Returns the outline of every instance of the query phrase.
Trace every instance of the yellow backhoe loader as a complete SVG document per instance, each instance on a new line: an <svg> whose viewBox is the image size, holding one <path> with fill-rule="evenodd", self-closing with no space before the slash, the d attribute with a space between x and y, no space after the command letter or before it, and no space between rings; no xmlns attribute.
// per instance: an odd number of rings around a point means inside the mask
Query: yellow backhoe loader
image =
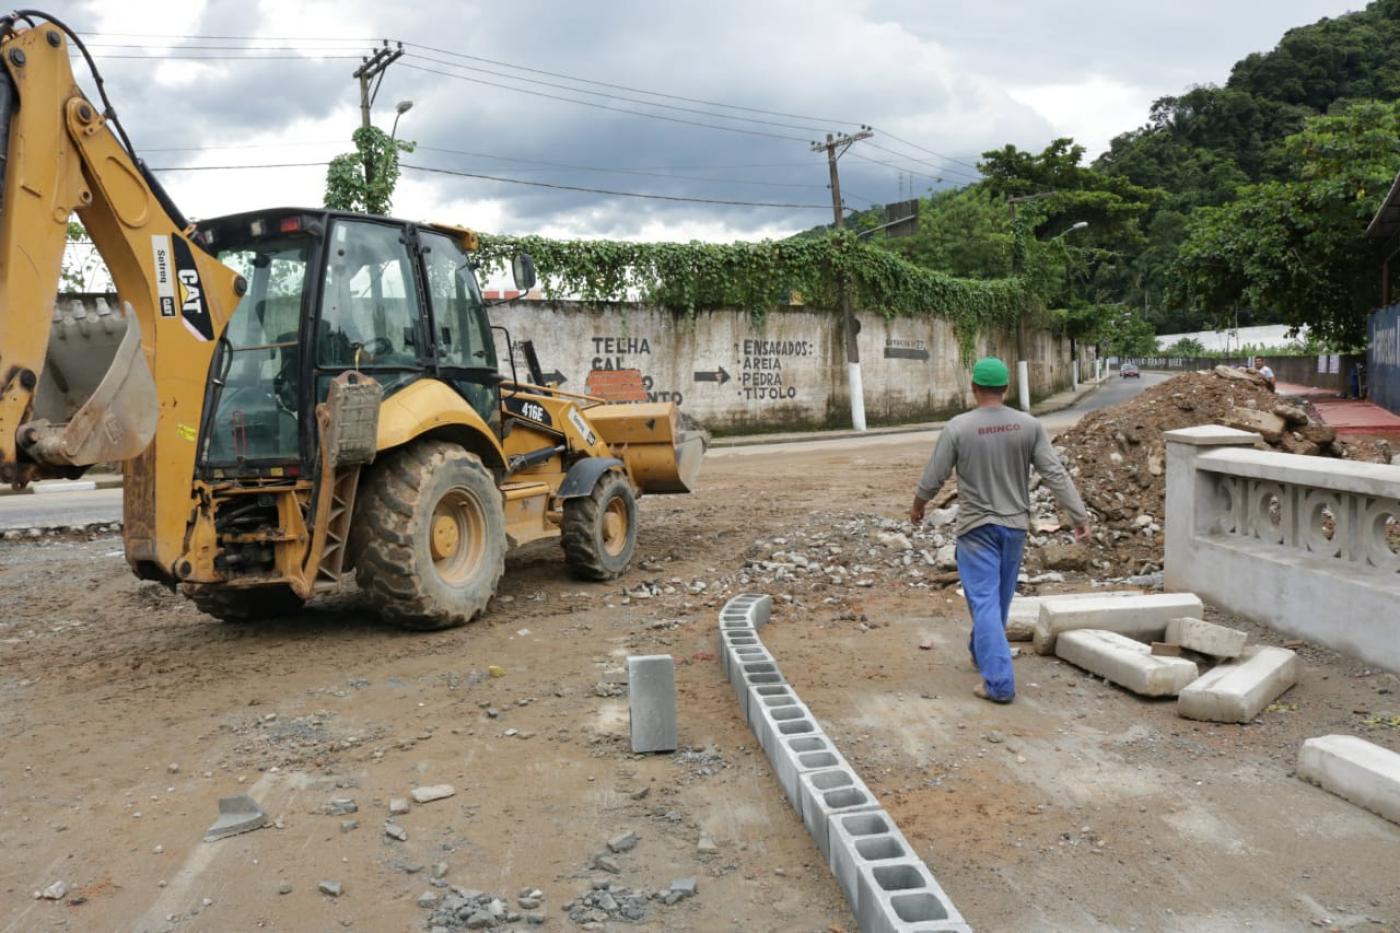
<svg viewBox="0 0 1400 933"><path fill-rule="evenodd" d="M507 548L556 536L572 569L585 579L610 579L625 570L636 548L638 494L689 492L700 468L701 440L684 432L672 404L613 405L543 384L531 352L532 381L500 372L493 333L472 267L476 237L470 230L315 209L271 209L188 223L131 147L84 45L65 25L43 12L21 11L0 19L0 482L19 486L44 477L75 477L95 463L122 463L125 554L136 576L178 586L206 612L231 622L289 613L318 593L335 590L350 573L385 618L410 628L435 629L467 623L486 607L502 575ZM67 221L76 212L111 272L121 309L100 324L121 339L104 374L54 314ZM91 69L102 107L84 97L69 65L76 51ZM534 284L534 265L523 255L514 262L518 287Z"/></svg>

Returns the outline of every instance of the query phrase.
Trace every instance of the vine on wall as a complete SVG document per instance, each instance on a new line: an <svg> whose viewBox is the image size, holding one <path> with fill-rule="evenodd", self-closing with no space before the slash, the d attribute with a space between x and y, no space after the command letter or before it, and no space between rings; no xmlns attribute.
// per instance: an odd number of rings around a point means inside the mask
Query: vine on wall
<svg viewBox="0 0 1400 933"><path fill-rule="evenodd" d="M595 303L639 300L689 316L700 310L731 308L747 311L758 321L770 311L797 303L817 309L838 309L840 283L848 282L857 308L876 311L889 318L901 315L932 315L951 321L965 359L971 359L977 334L988 329L1014 326L1022 314L1042 310L1042 301L1031 277L969 281L920 267L888 251L868 245L847 231L828 238L732 243L639 243L592 240L557 240L534 236L480 235L479 267L491 273L506 269L515 253L528 252L534 257L547 298L572 297Z"/></svg>

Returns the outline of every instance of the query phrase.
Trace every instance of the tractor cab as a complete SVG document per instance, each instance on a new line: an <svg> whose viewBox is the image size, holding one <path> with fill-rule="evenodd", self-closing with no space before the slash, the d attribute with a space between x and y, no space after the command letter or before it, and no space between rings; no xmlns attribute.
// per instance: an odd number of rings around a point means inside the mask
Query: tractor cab
<svg viewBox="0 0 1400 933"><path fill-rule="evenodd" d="M476 246L472 231L324 210L287 209L234 215L200 222L196 238L208 250L243 277L246 287L214 356L199 450L201 467L209 476L296 475L316 450L314 407L326 399L331 382L346 371L365 372L382 386L386 396L427 375L440 380L457 391L498 435L501 429L500 381L494 342L468 251Z"/></svg>

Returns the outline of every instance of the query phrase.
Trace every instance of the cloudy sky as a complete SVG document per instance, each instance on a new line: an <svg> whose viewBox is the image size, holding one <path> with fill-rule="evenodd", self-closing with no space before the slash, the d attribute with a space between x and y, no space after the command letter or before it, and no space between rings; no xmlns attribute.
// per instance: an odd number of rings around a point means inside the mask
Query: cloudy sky
<svg viewBox="0 0 1400 933"><path fill-rule="evenodd" d="M1071 135L1097 154L1115 134L1140 125L1153 98L1226 77L1232 63L1250 51L1270 49L1287 28L1359 8L1361 0L1273 0L1269 3L1137 0L958 0L595 0L588 2L417 0L412 5L368 0L181 0L177 2L54 0L51 10L91 43L115 105L137 149L161 174L178 203L190 216L211 216L267 205L320 203L327 159L344 150L359 119L355 66L380 38L404 43L405 55L389 68L376 102L375 121L388 129L398 100L413 101L397 132L421 147L403 160L412 165L515 180L508 182L406 169L393 205L395 215L460 223L488 231L588 237L725 240L783 235L831 219L825 160L807 145L820 134L872 125L876 134L842 159L842 187L848 207L858 208L973 179L978 153L1008 143L1037 150L1057 135ZM645 199L518 184L523 181L745 204Z"/></svg>

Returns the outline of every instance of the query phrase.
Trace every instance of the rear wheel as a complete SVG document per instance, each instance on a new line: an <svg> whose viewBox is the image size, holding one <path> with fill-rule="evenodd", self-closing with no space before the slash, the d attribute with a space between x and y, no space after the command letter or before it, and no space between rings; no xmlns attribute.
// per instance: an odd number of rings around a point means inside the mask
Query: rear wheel
<svg viewBox="0 0 1400 933"><path fill-rule="evenodd" d="M421 441L388 455L374 466L359 490L350 544L358 583L386 619L407 629L434 630L464 625L485 609L503 573L506 547L504 512L494 478L478 457L455 445L436 441Z"/></svg>
<svg viewBox="0 0 1400 933"><path fill-rule="evenodd" d="M226 623L247 623L298 614L306 602L285 585L255 587L230 587L226 586L187 588L185 594L199 610Z"/></svg>
<svg viewBox="0 0 1400 933"><path fill-rule="evenodd" d="M561 542L566 560L575 576L591 580L608 580L618 576L625 571L635 553L637 536L637 512L636 499L626 478L615 472L607 472L600 478L589 496L570 499L564 503Z"/></svg>

